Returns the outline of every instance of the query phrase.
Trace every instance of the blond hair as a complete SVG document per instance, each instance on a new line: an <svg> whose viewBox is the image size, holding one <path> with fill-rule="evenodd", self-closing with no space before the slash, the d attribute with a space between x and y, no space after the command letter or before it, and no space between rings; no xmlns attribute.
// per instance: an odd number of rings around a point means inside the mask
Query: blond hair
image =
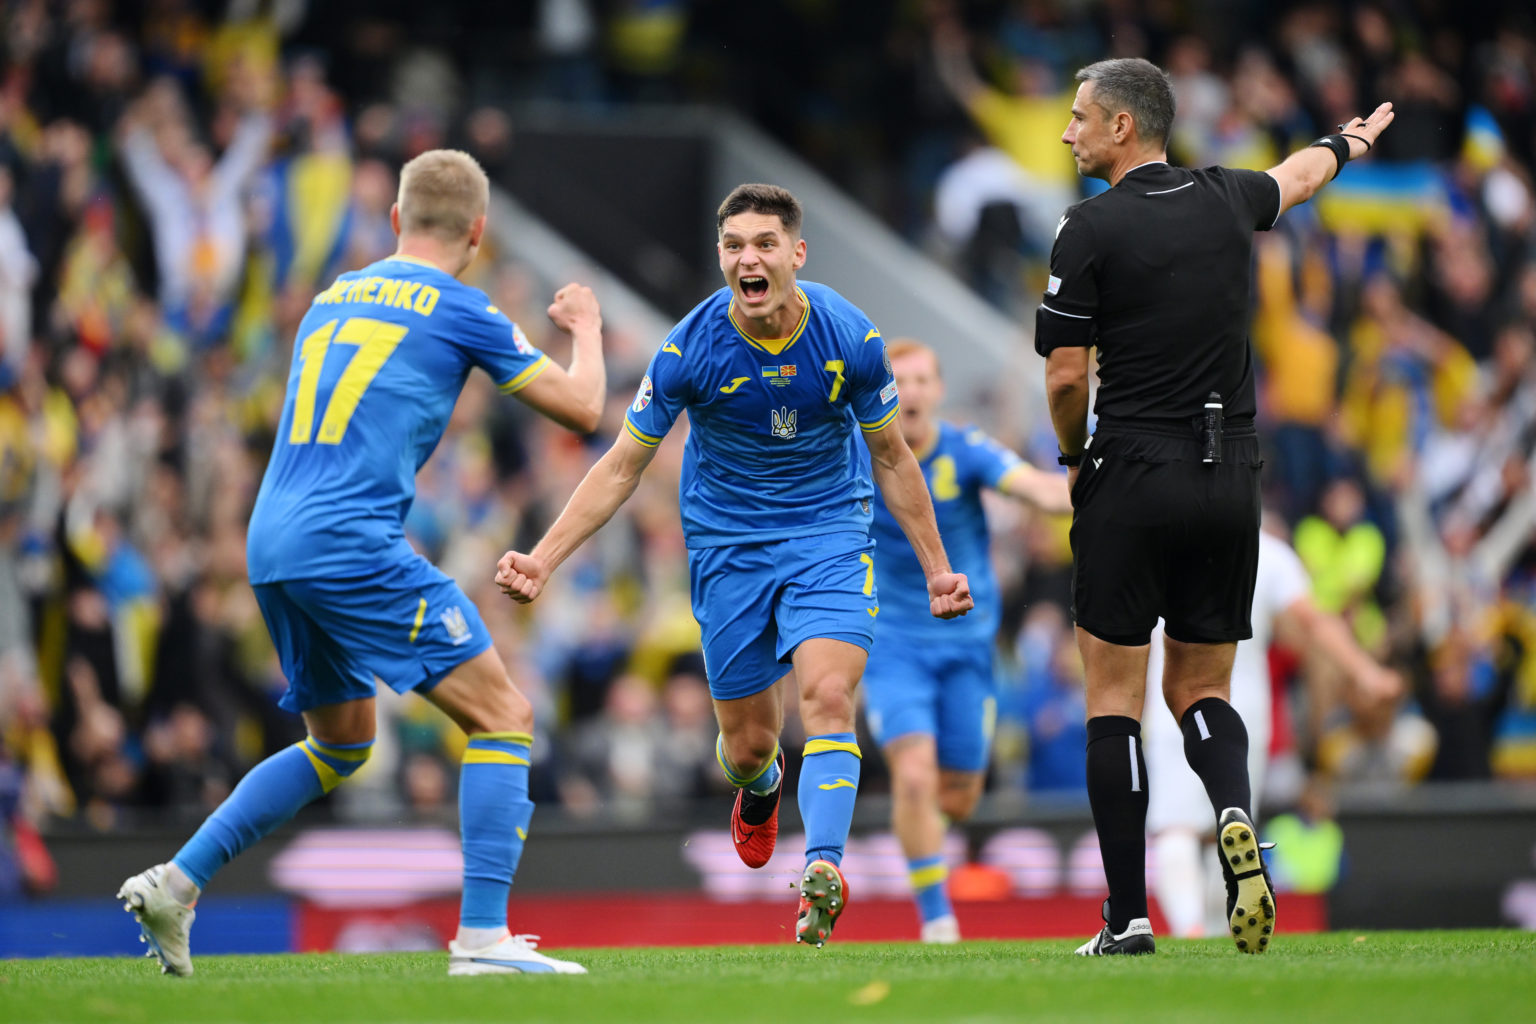
<svg viewBox="0 0 1536 1024"><path fill-rule="evenodd" d="M489 180L476 160L467 153L456 150L437 149L425 152L406 163L401 170L398 201L401 234L428 234L445 241L457 241L468 235L475 220L486 213L489 199Z"/></svg>
<svg viewBox="0 0 1536 1024"><path fill-rule="evenodd" d="M929 346L915 339L909 338L895 338L886 344L886 353L889 359L893 360L910 355L919 354L927 355L931 361L936 375L941 375L939 360L936 352Z"/></svg>

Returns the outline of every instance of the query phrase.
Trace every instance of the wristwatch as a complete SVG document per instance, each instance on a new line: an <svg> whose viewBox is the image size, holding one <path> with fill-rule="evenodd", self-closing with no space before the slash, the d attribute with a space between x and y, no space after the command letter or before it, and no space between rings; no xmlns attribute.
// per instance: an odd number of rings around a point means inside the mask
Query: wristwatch
<svg viewBox="0 0 1536 1024"><path fill-rule="evenodd" d="M1071 468L1075 468L1080 466L1084 457L1084 453L1080 452L1073 454L1068 454L1060 451L1057 460L1059 465Z"/></svg>

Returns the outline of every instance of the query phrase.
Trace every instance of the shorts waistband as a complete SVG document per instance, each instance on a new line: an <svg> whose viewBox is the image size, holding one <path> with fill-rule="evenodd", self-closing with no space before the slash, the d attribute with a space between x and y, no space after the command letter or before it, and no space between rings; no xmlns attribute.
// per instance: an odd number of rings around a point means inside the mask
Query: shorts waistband
<svg viewBox="0 0 1536 1024"><path fill-rule="evenodd" d="M1149 435L1184 440L1201 440L1204 435L1204 417L1194 417L1183 423L1177 420L1108 420L1100 418L1096 424L1095 435ZM1256 424L1252 419L1242 420L1225 419L1222 425L1223 439L1239 439L1257 436Z"/></svg>

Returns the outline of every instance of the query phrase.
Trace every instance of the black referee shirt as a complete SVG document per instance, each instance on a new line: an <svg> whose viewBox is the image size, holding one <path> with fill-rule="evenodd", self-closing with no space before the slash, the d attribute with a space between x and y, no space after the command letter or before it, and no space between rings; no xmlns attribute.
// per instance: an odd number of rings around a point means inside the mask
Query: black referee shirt
<svg viewBox="0 0 1536 1024"><path fill-rule="evenodd" d="M1037 315L1035 348L1042 356L1057 348L1098 346L1099 385L1094 408L1101 425L1181 427L1200 415L1209 392L1220 393L1229 425L1251 424L1256 408L1253 359L1249 340L1252 232L1271 228L1281 212L1279 184L1266 173L1217 167L1192 170L1157 162L1133 168L1110 190L1069 207L1059 223L1051 257L1051 276Z"/></svg>

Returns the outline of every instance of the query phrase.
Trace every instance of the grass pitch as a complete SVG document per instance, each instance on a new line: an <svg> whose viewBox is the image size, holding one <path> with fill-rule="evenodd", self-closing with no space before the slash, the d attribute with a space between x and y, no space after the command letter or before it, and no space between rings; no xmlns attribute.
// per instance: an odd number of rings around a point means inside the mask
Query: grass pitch
<svg viewBox="0 0 1536 1024"><path fill-rule="evenodd" d="M567 954L589 966L586 977L522 976L447 978L445 954L200 957L193 979L161 977L155 962L139 959L72 959L0 962L0 1016L9 1024L28 1022L233 1022L322 1021L328 1024L411 1022L641 1021L720 1024L883 1021L1221 1021L1349 1022L1406 1020L1477 1021L1524 1017L1536 1003L1536 935L1509 931L1283 935L1265 956L1239 956L1227 940L1160 941L1155 957L1087 959L1072 957L1073 941L974 942L951 948L901 944L831 944L821 951L792 946L583 950Z"/></svg>

